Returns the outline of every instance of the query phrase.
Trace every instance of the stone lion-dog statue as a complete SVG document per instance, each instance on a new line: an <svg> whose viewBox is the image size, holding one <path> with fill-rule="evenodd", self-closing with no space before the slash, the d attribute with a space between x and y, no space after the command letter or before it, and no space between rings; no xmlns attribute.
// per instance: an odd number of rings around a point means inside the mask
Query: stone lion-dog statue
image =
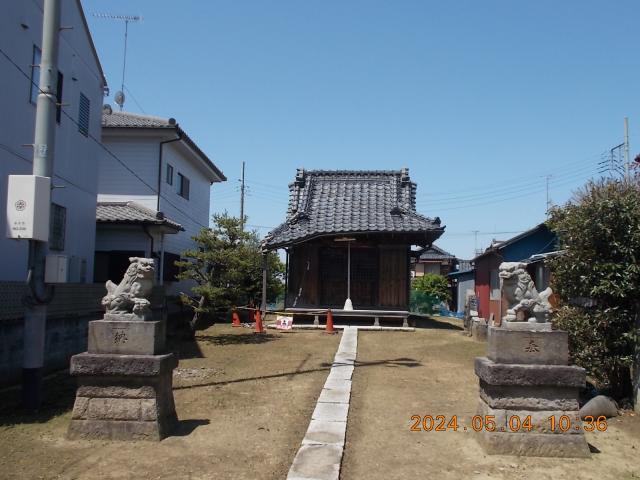
<svg viewBox="0 0 640 480"><path fill-rule="evenodd" d="M107 294L102 300L102 305L106 310L106 314L125 315L129 316L133 319L143 320L150 316L150 301L146 298L150 295L153 285L155 265L153 259L134 257L129 257L130 264L124 275L122 281L117 285L109 280L106 283Z"/></svg>
<svg viewBox="0 0 640 480"><path fill-rule="evenodd" d="M552 308L549 302L549 298L553 293L551 288L546 288L543 292L538 292L533 281L527 271L525 263L517 262L502 262L499 267L499 276L502 280L502 291L508 307L506 314L503 318L504 321L525 321L539 323L543 323L548 322Z"/></svg>

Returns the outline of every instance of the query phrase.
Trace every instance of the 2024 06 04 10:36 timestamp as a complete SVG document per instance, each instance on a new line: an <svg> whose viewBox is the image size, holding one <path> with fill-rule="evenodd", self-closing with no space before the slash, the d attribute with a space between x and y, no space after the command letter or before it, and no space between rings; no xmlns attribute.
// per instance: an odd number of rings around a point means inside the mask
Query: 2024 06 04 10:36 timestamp
<svg viewBox="0 0 640 480"><path fill-rule="evenodd" d="M459 424L457 414L450 417L443 415L427 415L423 416L413 415L411 419L410 431L444 432L448 431L471 430L477 432L483 431L494 432L529 432L540 425L534 425L530 414L523 417L517 415L507 416L506 425L497 426L494 415L477 415L473 416L469 427ZM603 416L596 417L588 416L582 421L577 417L571 417L567 415L553 416L548 417L542 427L552 431L566 432L572 430L578 431L583 430L589 432L607 430L607 419Z"/></svg>

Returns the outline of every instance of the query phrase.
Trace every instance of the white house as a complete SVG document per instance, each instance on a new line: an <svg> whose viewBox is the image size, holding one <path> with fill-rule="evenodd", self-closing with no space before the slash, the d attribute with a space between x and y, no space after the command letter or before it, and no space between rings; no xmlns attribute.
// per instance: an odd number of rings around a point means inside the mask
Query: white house
<svg viewBox="0 0 640 480"><path fill-rule="evenodd" d="M96 250L96 270L95 281L118 278L118 273L127 266L126 259L132 255L143 255L157 259L158 283L164 284L168 294L177 294L187 286L174 280L177 270L173 264L184 250L195 248L195 242L190 238L209 225L209 204L211 184L226 181L226 177L183 130L173 118L162 118L125 112L116 112L106 105L102 115L102 141L107 149L99 158L99 169Z"/></svg>
<svg viewBox="0 0 640 480"><path fill-rule="evenodd" d="M61 1L61 25L68 27L60 31L58 63L59 72L57 90L60 106L57 113L53 184L56 188L52 192L52 220L49 249L54 253L68 256L70 260L70 282L93 282L93 271L98 162L100 156L101 112L106 82L79 0ZM33 143L42 36L43 0L2 2L2 14L0 18L0 113L0 223L6 224L7 179L9 174L32 174L32 149L24 145ZM27 268L27 242L7 239L3 231L0 237L0 281L25 281Z"/></svg>

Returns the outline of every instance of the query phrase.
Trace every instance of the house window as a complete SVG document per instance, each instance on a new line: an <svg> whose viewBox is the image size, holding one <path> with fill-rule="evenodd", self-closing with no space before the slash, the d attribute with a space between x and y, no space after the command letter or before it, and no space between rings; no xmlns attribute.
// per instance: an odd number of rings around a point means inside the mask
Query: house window
<svg viewBox="0 0 640 480"><path fill-rule="evenodd" d="M178 178L179 182L178 189L178 194L184 198L188 200L189 198L189 194L190 182L188 178L182 174L178 172Z"/></svg>
<svg viewBox="0 0 640 480"><path fill-rule="evenodd" d="M84 136L88 136L89 130L90 103L90 100L86 96L81 93L80 96L79 106L78 121L78 131L84 135Z"/></svg>
<svg viewBox="0 0 640 480"><path fill-rule="evenodd" d="M32 104L36 104L39 91L39 68L41 61L41 49L35 45L33 46L32 61L31 69L30 86L30 101Z"/></svg>
<svg viewBox="0 0 640 480"><path fill-rule="evenodd" d="M490 271L490 300L500 300L500 282L499 271L496 269Z"/></svg>
<svg viewBox="0 0 640 480"><path fill-rule="evenodd" d="M173 172L174 170L172 165L168 164L166 166L166 183L170 185L173 185Z"/></svg>
<svg viewBox="0 0 640 480"><path fill-rule="evenodd" d="M59 125L61 119L62 105L63 84L64 78L63 74L59 70L57 76L56 100L56 121Z"/></svg>
<svg viewBox="0 0 640 480"><path fill-rule="evenodd" d="M60 251L64 250L65 242L66 220L66 208L53 202L51 205L50 227L49 242L49 249Z"/></svg>

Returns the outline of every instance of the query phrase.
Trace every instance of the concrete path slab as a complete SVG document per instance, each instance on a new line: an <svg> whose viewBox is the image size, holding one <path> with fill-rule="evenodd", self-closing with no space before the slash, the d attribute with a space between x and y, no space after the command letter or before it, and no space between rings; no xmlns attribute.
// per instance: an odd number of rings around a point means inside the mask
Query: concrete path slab
<svg viewBox="0 0 640 480"><path fill-rule="evenodd" d="M343 452L343 448L335 445L323 444L318 444L314 445L302 445L297 454L287 476L287 480L338 480L339 476L341 460Z"/></svg>
<svg viewBox="0 0 640 480"><path fill-rule="evenodd" d="M323 388L329 389L342 388L346 388L351 389L351 379L336 378L332 377L333 378L327 378Z"/></svg>
<svg viewBox="0 0 640 480"><path fill-rule="evenodd" d="M340 447L344 446L346 431L346 422L330 422L318 420L312 420L309 426L305 436L302 442L303 445L314 444L320 444L335 445Z"/></svg>
<svg viewBox="0 0 640 480"><path fill-rule="evenodd" d="M328 379L343 379L350 380L353 374L354 366L345 364L339 364L332 367Z"/></svg>
<svg viewBox="0 0 640 480"><path fill-rule="evenodd" d="M301 446L288 473L287 480L338 480L339 476L345 438L351 388L351 380L357 353L357 335L358 327L346 326L331 369L317 402L311 421Z"/></svg>
<svg viewBox="0 0 640 480"><path fill-rule="evenodd" d="M312 420L339 421L345 421L347 420L349 405L341 403L317 403L314 411L312 415Z"/></svg>
<svg viewBox="0 0 640 480"><path fill-rule="evenodd" d="M332 389L324 388L319 396L318 403L336 403L349 404L350 396L350 388L345 388L341 389L337 388Z"/></svg>

